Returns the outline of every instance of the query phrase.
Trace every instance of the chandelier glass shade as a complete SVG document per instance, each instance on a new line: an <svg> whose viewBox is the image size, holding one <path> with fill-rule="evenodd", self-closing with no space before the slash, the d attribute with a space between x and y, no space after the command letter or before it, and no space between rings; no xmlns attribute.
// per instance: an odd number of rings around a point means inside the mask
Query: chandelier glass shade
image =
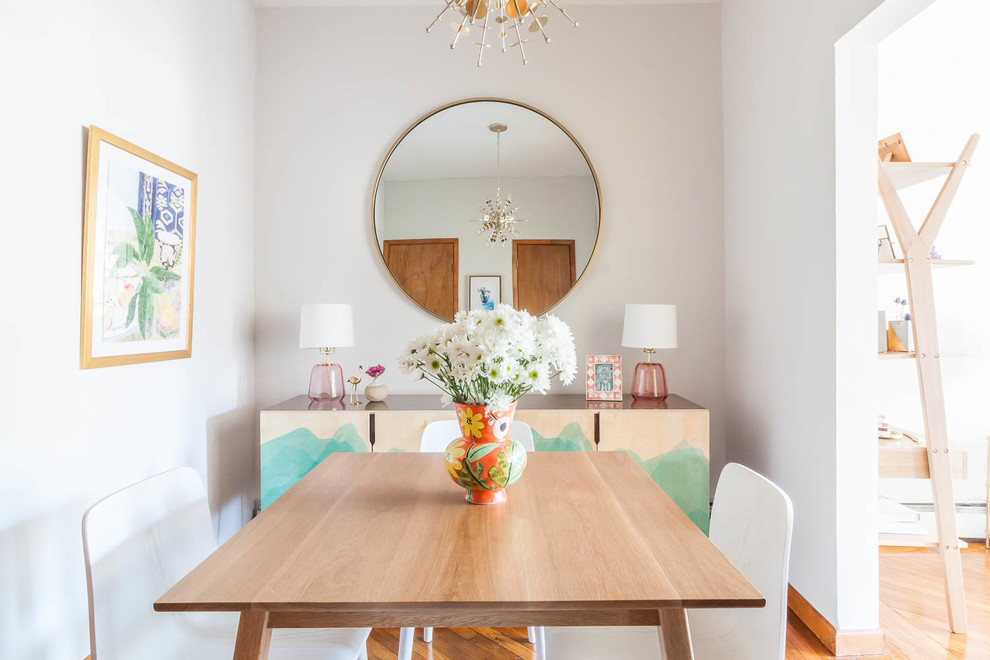
<svg viewBox="0 0 990 660"><path fill-rule="evenodd" d="M518 235L516 224L525 220L515 217L519 207L513 207L510 194L503 200L501 196L500 177L500 142L501 134L507 130L507 125L500 123L494 123L489 126L489 130L496 134L497 149L496 168L496 194L494 199L489 198L480 208L481 218L481 227L479 233L490 246L505 244L514 236Z"/></svg>
<svg viewBox="0 0 990 660"><path fill-rule="evenodd" d="M488 42L489 31L493 31L503 54L511 48L518 48L524 66L528 63L523 45L529 41L523 37L523 27L530 33L539 33L547 44L551 41L546 29L550 16L537 14L541 10L554 8L576 28L579 24L554 0L442 0L445 6L426 29L428 33L451 11L455 17L460 14L460 20L454 20L449 24L455 33L450 46L453 50L462 37L467 38L473 28L480 30L480 40L474 43L479 47L477 66L481 67L485 49L491 46Z"/></svg>

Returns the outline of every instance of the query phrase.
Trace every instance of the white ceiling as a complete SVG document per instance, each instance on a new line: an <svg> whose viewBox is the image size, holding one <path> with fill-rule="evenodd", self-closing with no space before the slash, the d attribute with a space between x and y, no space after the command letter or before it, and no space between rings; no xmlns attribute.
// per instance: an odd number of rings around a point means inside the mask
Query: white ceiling
<svg viewBox="0 0 990 660"><path fill-rule="evenodd" d="M582 154L569 137L554 124L541 115L520 106L498 102L475 102L452 107L428 118L411 131L394 150L383 173L384 181L399 181L483 177L494 177L496 167L496 135L487 128L493 123L505 123L509 128L501 137L501 176L530 177L590 176L590 171Z"/></svg>
<svg viewBox="0 0 990 660"><path fill-rule="evenodd" d="M327 7L347 6L351 7L364 6L434 6L443 3L443 0L253 0L253 4L259 8ZM563 7L579 5L649 5L672 4L717 4L722 0L562 0L558 3Z"/></svg>

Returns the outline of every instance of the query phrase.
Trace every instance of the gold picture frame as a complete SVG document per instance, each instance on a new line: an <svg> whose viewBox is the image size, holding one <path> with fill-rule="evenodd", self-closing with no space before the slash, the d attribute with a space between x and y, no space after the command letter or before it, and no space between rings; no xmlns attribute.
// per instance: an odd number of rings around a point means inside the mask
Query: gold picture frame
<svg viewBox="0 0 990 660"><path fill-rule="evenodd" d="M80 367L87 369L191 357L193 308L197 174L93 125L88 133L81 287L81 318Z"/></svg>

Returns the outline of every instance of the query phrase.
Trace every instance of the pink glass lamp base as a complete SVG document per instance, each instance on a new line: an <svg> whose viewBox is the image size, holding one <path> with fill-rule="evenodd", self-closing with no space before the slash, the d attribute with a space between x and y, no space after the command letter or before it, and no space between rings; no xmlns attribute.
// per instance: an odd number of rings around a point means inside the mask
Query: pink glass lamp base
<svg viewBox="0 0 990 660"><path fill-rule="evenodd" d="M665 399L668 395L667 385L664 368L660 363L639 363L635 368L632 381L631 392L634 399Z"/></svg>
<svg viewBox="0 0 990 660"><path fill-rule="evenodd" d="M339 364L322 363L314 366L311 373L308 395L311 400L343 399L345 392L342 368Z"/></svg>

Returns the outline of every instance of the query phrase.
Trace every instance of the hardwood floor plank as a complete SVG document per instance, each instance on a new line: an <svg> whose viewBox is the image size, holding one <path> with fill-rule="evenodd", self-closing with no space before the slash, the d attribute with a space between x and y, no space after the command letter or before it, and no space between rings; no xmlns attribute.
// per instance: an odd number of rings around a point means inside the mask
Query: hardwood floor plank
<svg viewBox="0 0 990 660"><path fill-rule="evenodd" d="M915 634L919 631L945 651L938 657L957 658L990 658L990 560L982 548L974 548L962 553L963 569L970 623L968 635L957 635L949 632L945 604L944 586L941 577L939 556L935 552L907 553L896 555L881 555L881 600L889 610L881 609L881 623L886 629L885 614L899 633L892 641L910 657L927 657L911 646L912 642L924 644ZM897 625L901 622L889 615L894 611L907 621L907 627ZM908 581L903 578L907 575L911 576Z"/></svg>
<svg viewBox="0 0 990 660"><path fill-rule="evenodd" d="M797 616L789 610L788 612L787 641L786 660L805 660L830 657L827 649Z"/></svg>
<svg viewBox="0 0 990 660"><path fill-rule="evenodd" d="M524 635L521 642L504 633L511 633L511 629L482 628L477 630L483 636L509 651L515 654L516 658L529 658L532 654L532 647L527 642Z"/></svg>
<svg viewBox="0 0 990 660"><path fill-rule="evenodd" d="M531 646L526 641L526 629L446 629L434 628L432 645L422 641L422 629L418 629L413 647L413 660L532 660ZM398 629L374 629L369 639L368 650L369 660L394 660L398 647Z"/></svg>
<svg viewBox="0 0 990 660"><path fill-rule="evenodd" d="M880 619L888 644L900 649L910 648L915 657L936 659L941 658L955 659L948 649L917 627L916 623L885 603L881 602L880 609Z"/></svg>
<svg viewBox="0 0 990 660"><path fill-rule="evenodd" d="M368 660L383 660L387 658L391 660L395 658L398 650L398 641L396 638L394 645L387 646L382 643L383 639L387 639L389 636L379 629L375 629L367 642Z"/></svg>

